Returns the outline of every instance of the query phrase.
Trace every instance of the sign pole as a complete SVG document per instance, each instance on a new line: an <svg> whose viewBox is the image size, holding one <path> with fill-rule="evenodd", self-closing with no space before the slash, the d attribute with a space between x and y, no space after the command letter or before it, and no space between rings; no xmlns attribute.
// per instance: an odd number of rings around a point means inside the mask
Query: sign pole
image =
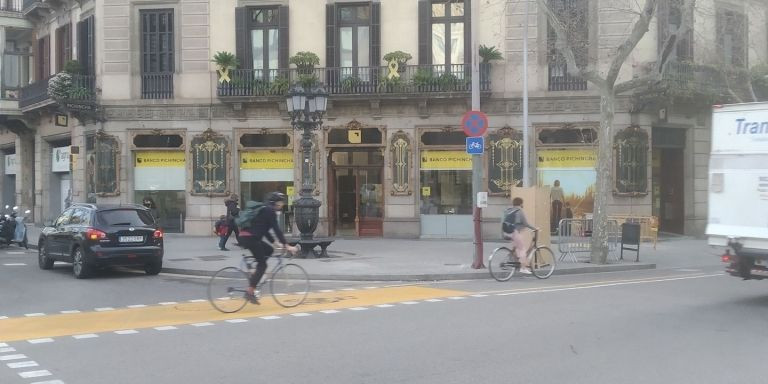
<svg viewBox="0 0 768 384"><path fill-rule="evenodd" d="M482 220L482 211L478 204L478 195L482 189L482 178L483 172L482 159L482 155L472 154L472 184L473 206L474 238L474 261L472 265L473 269L478 269L485 268L483 261ZM471 31L471 47L472 51L471 60L471 105L473 111L480 111L480 84L478 33L479 7L480 1L471 1L471 13L470 17Z"/></svg>

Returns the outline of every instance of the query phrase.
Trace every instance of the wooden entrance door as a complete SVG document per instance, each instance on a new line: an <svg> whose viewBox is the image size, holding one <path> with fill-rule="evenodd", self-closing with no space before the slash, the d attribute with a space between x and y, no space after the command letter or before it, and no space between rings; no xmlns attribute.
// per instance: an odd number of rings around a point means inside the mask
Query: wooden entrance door
<svg viewBox="0 0 768 384"><path fill-rule="evenodd" d="M660 180L660 205L659 209L660 213L660 231L679 234L684 234L684 149L661 149L661 155Z"/></svg>
<svg viewBox="0 0 768 384"><path fill-rule="evenodd" d="M333 234L337 236L383 236L383 214L384 210L383 187L383 161L380 150L335 152L331 153L331 176L329 190L334 192L330 197L333 201L328 207L332 210L331 215Z"/></svg>

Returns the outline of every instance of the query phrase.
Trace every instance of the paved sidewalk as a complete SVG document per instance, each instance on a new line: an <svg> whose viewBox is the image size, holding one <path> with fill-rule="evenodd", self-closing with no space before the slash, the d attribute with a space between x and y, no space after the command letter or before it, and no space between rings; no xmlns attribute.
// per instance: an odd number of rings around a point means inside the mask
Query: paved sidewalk
<svg viewBox="0 0 768 384"><path fill-rule="evenodd" d="M306 269L312 279L319 280L390 281L418 281L464 279L482 279L489 278L487 269L476 270L471 268L473 249L471 241L459 240L347 239L338 239L328 248L329 258L309 259L293 259ZM634 262L634 253L625 254L625 261L596 265L588 263L588 254L581 255L579 263L558 262L556 274L569 274L622 271L644 269L696 268L718 266L720 252L708 246L704 240L682 237L664 239L658 243L656 251L649 243L642 244L639 264ZM210 275L217 270L226 266L239 265L241 254L248 252L233 245L234 239L230 239L229 252L217 250L217 238L167 234L165 240L164 272L197 275ZM484 249L486 265L487 255L502 242L486 242ZM30 228L30 243L37 243L39 228ZM557 253L557 245L553 244L553 250Z"/></svg>

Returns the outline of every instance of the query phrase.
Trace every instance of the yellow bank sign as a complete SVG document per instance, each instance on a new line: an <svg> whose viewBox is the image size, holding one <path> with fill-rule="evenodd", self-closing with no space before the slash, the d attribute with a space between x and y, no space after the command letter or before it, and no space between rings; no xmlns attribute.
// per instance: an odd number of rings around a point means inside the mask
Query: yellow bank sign
<svg viewBox="0 0 768 384"><path fill-rule="evenodd" d="M185 168L186 158L186 153L183 151L137 151L135 154L135 168L156 168L160 167L181 168Z"/></svg>
<svg viewBox="0 0 768 384"><path fill-rule="evenodd" d="M551 149L537 150L538 164L538 168L594 168L596 164L597 151L590 149L569 149L563 150Z"/></svg>
<svg viewBox="0 0 768 384"><path fill-rule="evenodd" d="M472 157L464 151L444 151L426 150L421 152L421 170L471 170L472 166Z"/></svg>
<svg viewBox="0 0 768 384"><path fill-rule="evenodd" d="M294 169L294 160L292 151L259 151L257 152L241 152L240 157L241 157L240 166L241 169Z"/></svg>

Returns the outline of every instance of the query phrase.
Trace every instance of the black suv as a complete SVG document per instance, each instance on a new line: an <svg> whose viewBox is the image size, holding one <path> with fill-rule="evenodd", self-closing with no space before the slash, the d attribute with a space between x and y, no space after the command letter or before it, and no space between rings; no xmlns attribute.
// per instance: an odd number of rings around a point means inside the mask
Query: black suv
<svg viewBox="0 0 768 384"><path fill-rule="evenodd" d="M40 269L51 269L55 261L72 262L74 275L78 279L86 278L97 268L112 266L142 266L148 275L156 275L161 271L163 254L163 232L157 226L153 217L148 209L139 205L108 205L75 204L65 210L54 222L43 229L38 242L38 260Z"/></svg>

